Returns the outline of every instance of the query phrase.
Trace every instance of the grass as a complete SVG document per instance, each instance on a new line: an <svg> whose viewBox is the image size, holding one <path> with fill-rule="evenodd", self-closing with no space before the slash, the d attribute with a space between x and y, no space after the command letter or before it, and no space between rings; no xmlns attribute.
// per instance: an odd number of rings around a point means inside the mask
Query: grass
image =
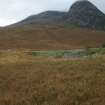
<svg viewBox="0 0 105 105"><path fill-rule="evenodd" d="M0 49L18 49L16 48L22 49L20 48L32 49L44 51L45 50L62 50L75 49L79 49L84 48L89 46L90 47L100 47L104 45L105 43L105 31L98 30L94 30L81 28L77 28L74 26L68 26L70 25L62 26L40 26L28 25L30 26L18 27L4 28L0 28L0 35L1 33L0 40ZM76 28L73 28L74 27Z"/></svg>
<svg viewBox="0 0 105 105"><path fill-rule="evenodd" d="M105 54L105 48L86 48L84 49L70 50L63 50L49 51L33 51L32 50L31 55L36 56L49 57L59 57L57 58L62 57L67 57L65 58L74 57L82 57L96 55L96 54L101 55Z"/></svg>
<svg viewBox="0 0 105 105"><path fill-rule="evenodd" d="M105 103L105 55L103 54L98 54L94 57L80 58L73 59L75 58L68 58L70 59L62 58L56 59L55 57L43 56L36 56L30 55L26 53L21 52L17 51L19 52L6 52L2 54L1 52L0 57L0 105L104 105ZM97 55L102 55L100 56Z"/></svg>
<svg viewBox="0 0 105 105"><path fill-rule="evenodd" d="M47 56L45 57L52 56L52 57L61 56L62 57L63 56L70 51L64 51L58 50L60 51L33 51L32 54L34 56Z"/></svg>

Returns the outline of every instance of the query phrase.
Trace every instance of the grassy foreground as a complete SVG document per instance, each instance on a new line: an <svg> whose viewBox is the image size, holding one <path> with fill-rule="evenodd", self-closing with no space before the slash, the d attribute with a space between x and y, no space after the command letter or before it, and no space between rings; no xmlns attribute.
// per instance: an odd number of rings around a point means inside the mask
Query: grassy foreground
<svg viewBox="0 0 105 105"><path fill-rule="evenodd" d="M104 105L105 103L105 58L104 54L102 55L89 56L85 58L74 58L65 59L67 58L46 57L40 57L21 52L17 51L19 52L10 52L0 53L0 105Z"/></svg>

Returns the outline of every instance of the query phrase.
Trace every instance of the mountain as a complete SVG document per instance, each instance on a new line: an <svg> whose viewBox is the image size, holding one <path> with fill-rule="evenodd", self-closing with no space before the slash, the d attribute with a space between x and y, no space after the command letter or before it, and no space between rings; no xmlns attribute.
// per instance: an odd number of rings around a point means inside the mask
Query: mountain
<svg viewBox="0 0 105 105"><path fill-rule="evenodd" d="M61 24L63 22L66 15L66 12L52 11L46 11L44 12L43 12L37 15L33 15L29 17L24 20L23 20L18 23L11 25L14 26L29 25L52 25Z"/></svg>
<svg viewBox="0 0 105 105"><path fill-rule="evenodd" d="M101 46L105 45L105 31L104 27L105 23L105 15L99 10L90 2L85 0L81 0L83 1L78 1L73 4L68 12L49 11L41 13L40 14L31 16L24 20L20 22L4 28L0 29L0 49L25 49L44 50L61 50L66 49L66 50L83 48L92 47L96 48L97 47L103 47ZM86 27L86 29L83 29L83 27Z"/></svg>
<svg viewBox="0 0 105 105"><path fill-rule="evenodd" d="M65 25L67 24L76 26L89 28L96 29L100 29L104 30L105 28L105 14L100 11L97 7L87 0L80 0L78 1L73 4L68 12L51 11L48 11L41 13L40 14L31 16L20 22L12 25L10 26L22 26L27 25L25 26L33 25L37 26L38 25Z"/></svg>
<svg viewBox="0 0 105 105"><path fill-rule="evenodd" d="M70 22L70 23L78 25L84 27L92 28L101 29L105 29L105 14L103 13L98 9L97 8L97 7L87 0L82 0L75 2L71 7L68 13L68 22Z"/></svg>

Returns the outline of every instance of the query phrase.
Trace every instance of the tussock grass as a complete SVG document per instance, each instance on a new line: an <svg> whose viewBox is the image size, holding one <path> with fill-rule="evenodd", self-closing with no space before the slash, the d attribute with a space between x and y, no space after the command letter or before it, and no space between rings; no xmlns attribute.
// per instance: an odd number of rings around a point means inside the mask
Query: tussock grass
<svg viewBox="0 0 105 105"><path fill-rule="evenodd" d="M104 55L97 57L92 57L73 59L66 59L62 58L58 59L50 57L34 57L30 55L27 55L21 52L22 53L17 52L19 53L10 53L0 54L0 65L0 105L104 105L105 103L105 57Z"/></svg>

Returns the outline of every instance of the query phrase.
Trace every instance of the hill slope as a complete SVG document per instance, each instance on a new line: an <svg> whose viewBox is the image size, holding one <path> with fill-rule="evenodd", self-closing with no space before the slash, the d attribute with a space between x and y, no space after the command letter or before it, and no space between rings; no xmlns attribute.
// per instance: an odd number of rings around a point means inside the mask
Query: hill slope
<svg viewBox="0 0 105 105"><path fill-rule="evenodd" d="M81 1L77 1L77 2L73 4L68 13L68 18L69 16L68 21L71 23L76 24L83 27L93 28L100 29L105 29L105 14L104 14L99 10L98 10L96 6L95 6L91 3L88 1L83 0Z"/></svg>
<svg viewBox="0 0 105 105"><path fill-rule="evenodd" d="M55 25L59 24L64 23L64 19L66 15L66 12L52 11L47 11L43 12L37 15L33 15L29 17L24 20L19 22L20 23L13 24L12 26L16 27L16 26L31 25Z"/></svg>
<svg viewBox="0 0 105 105"><path fill-rule="evenodd" d="M87 1L79 1L75 3L74 3L68 13L63 12L49 11L36 15L34 15L22 21L21 22L8 27L3 28L5 29L0 29L0 49L9 49L22 48L40 50L49 50L68 49L80 48L93 47L99 47L103 45L105 45L105 32L101 30L104 30L105 16L104 14L97 9L94 5ZM78 25L82 27L85 27L93 29L93 28L97 29L101 29L99 30L101 31L79 28L73 26L77 25L76 26Z"/></svg>
<svg viewBox="0 0 105 105"><path fill-rule="evenodd" d="M84 27L95 29L100 29L104 30L105 28L105 14L104 14L95 6L90 2L86 0L80 0L78 1L73 4L68 12L64 12L52 11L48 11L41 13L40 14L31 16L24 20L18 23L11 25L15 27L17 26L32 25L37 25L35 26L40 25L64 25L68 24L71 25L71 24L75 26Z"/></svg>
<svg viewBox="0 0 105 105"><path fill-rule="evenodd" d="M24 48L28 49L43 50L48 50L71 49L91 47L99 47L105 44L105 32L103 31L96 31L85 29L79 28L75 28L56 26L48 27L42 26L44 27L38 26L40 27L22 27L18 28L6 29L0 30L0 49L11 49Z"/></svg>

